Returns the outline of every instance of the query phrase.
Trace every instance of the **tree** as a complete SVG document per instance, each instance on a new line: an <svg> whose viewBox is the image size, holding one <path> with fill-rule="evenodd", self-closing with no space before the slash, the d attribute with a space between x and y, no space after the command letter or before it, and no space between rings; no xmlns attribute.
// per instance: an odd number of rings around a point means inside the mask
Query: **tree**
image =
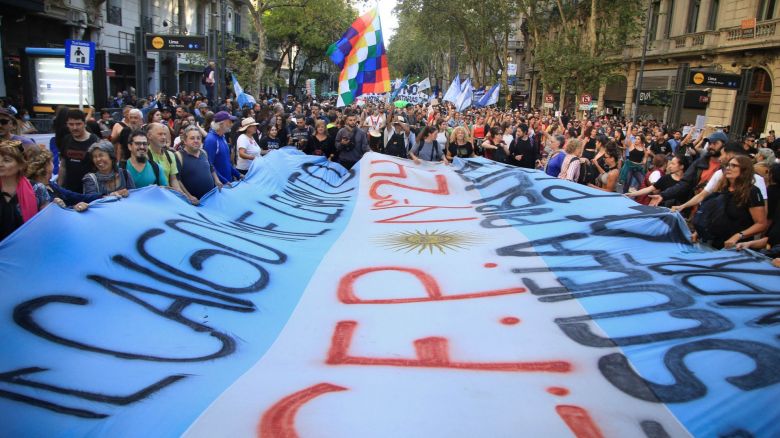
<svg viewBox="0 0 780 438"><path fill-rule="evenodd" d="M308 4L308 0L246 0L247 4L252 20L253 26L257 35L258 40L257 47L257 56L255 60L255 70L253 80L254 90L258 91L262 89L261 82L265 73L266 39L265 25L263 19L266 14L274 10L286 8L303 8Z"/></svg>
<svg viewBox="0 0 780 438"><path fill-rule="evenodd" d="M295 8L281 8L264 15L263 19L269 46L278 49L280 54L278 73L285 58L290 68L290 74L288 78L288 92L293 93L298 86L300 78L325 58L326 47L338 40L346 29L350 26L357 16L357 12L344 0L309 0L307 7L303 9Z"/></svg>
<svg viewBox="0 0 780 438"><path fill-rule="evenodd" d="M506 55L509 29L518 20L518 0L484 0L477 2L470 0L401 0L396 9L400 17L412 17L409 22L421 33L423 41L427 38L439 48L439 53L447 53L451 59L461 61L470 66L472 74L472 83L479 85L487 85L498 71L505 71ZM429 50L424 54L436 56L436 52ZM410 32L409 27L402 27L400 32ZM449 72L448 79L455 75Z"/></svg>
<svg viewBox="0 0 780 438"><path fill-rule="evenodd" d="M535 62L539 64L541 79L547 90L561 90L561 108L565 107L565 95L567 90L573 88L577 94L583 91L595 91L605 85L614 75L619 59L617 55L624 46L639 35L644 7L644 0L593 0L580 2L561 0L537 2L530 0L521 0L528 17L528 32L535 56Z"/></svg>

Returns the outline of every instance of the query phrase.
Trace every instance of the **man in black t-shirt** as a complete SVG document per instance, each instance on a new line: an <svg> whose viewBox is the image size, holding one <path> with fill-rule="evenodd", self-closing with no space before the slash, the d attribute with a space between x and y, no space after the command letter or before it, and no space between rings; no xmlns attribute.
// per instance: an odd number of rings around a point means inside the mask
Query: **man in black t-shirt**
<svg viewBox="0 0 780 438"><path fill-rule="evenodd" d="M90 158L87 154L88 148L99 140L95 134L86 131L85 116L83 112L77 109L73 109L68 111L66 124L70 133L64 137L62 146L60 152L60 169L58 177L58 183L66 189L79 193L83 193L82 179L92 168L92 163Z"/></svg>
<svg viewBox="0 0 780 438"><path fill-rule="evenodd" d="M672 148L670 143L664 138L663 134L659 131L656 135L655 141L651 144L650 148L650 152L655 156L656 155L670 156L672 153Z"/></svg>
<svg viewBox="0 0 780 438"><path fill-rule="evenodd" d="M512 165L530 169L534 169L537 158L536 152L528 136L528 125L522 124L517 127L517 134L514 140L510 146L509 156L507 162Z"/></svg>

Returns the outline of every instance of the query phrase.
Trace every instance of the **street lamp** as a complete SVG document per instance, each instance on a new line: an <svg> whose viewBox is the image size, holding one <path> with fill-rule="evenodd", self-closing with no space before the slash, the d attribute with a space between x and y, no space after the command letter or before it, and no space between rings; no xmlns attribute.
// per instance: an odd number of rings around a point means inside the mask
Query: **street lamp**
<svg viewBox="0 0 780 438"><path fill-rule="evenodd" d="M632 120L633 124L636 124L638 115L639 95L641 93L643 78L646 55L650 34L651 18L653 14L653 10L654 2L650 2L648 13L646 20L645 36L644 37L642 53L640 63L640 68L638 76L636 91L634 97L633 111Z"/></svg>

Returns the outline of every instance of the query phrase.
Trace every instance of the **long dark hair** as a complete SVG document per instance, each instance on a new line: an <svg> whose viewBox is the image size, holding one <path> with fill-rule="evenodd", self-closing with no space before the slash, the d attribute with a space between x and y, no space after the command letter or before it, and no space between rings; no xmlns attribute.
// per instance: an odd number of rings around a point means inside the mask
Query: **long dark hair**
<svg viewBox="0 0 780 438"><path fill-rule="evenodd" d="M435 125L433 126L425 126L418 136L417 139L418 144L422 145L427 137L433 132L439 131L438 130L438 129Z"/></svg>
<svg viewBox="0 0 780 438"><path fill-rule="evenodd" d="M749 197L754 178L753 160L747 156L743 155L738 155L729 160L729 165L732 160L736 160L739 165L740 175L735 179L734 184L733 198L736 204L741 207L746 205ZM724 176L720 181L717 190L718 192L727 191L731 182Z"/></svg>

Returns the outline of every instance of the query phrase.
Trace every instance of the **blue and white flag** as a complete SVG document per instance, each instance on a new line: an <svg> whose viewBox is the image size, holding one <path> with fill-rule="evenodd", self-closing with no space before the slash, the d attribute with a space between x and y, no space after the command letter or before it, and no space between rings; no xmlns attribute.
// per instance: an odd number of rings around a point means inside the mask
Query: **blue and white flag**
<svg viewBox="0 0 780 438"><path fill-rule="evenodd" d="M457 99L455 103L456 109L459 113L471 106L473 98L473 90L471 84L470 78L466 80L463 89Z"/></svg>
<svg viewBox="0 0 780 438"><path fill-rule="evenodd" d="M422 91L430 88L431 86L430 80L427 76L426 78L422 80L416 84L418 91Z"/></svg>
<svg viewBox="0 0 780 438"><path fill-rule="evenodd" d="M234 89L236 96L236 102L239 108L244 108L247 106L253 106L256 102L253 96L249 94L244 92L237 79L235 75L236 74L232 74L232 80Z"/></svg>
<svg viewBox="0 0 780 438"><path fill-rule="evenodd" d="M459 77L458 73L447 90L443 98L443 101L447 101L449 102L456 103L458 97L461 93L461 85Z"/></svg>
<svg viewBox="0 0 780 438"><path fill-rule="evenodd" d="M399 86L394 89L391 94L389 101L392 102L398 95L403 88L406 87L409 77L409 75L405 76L399 85Z"/></svg>
<svg viewBox="0 0 780 438"><path fill-rule="evenodd" d="M284 148L254 160L244 180L206 194L199 206L192 206L175 191L153 186L131 191L128 198L99 200L82 214L50 204L0 243L0 432L2 437L455 437L777 437L780 420L780 346L778 316L780 272L764 257L744 251L718 251L692 244L684 218L666 209L643 206L623 196L481 158L455 159L451 165L407 160L368 151L350 171L327 159Z"/></svg>
<svg viewBox="0 0 780 438"><path fill-rule="evenodd" d="M500 83L497 83L488 90L475 106L478 107L483 107L491 105L495 105L498 101L499 94L500 90Z"/></svg>

